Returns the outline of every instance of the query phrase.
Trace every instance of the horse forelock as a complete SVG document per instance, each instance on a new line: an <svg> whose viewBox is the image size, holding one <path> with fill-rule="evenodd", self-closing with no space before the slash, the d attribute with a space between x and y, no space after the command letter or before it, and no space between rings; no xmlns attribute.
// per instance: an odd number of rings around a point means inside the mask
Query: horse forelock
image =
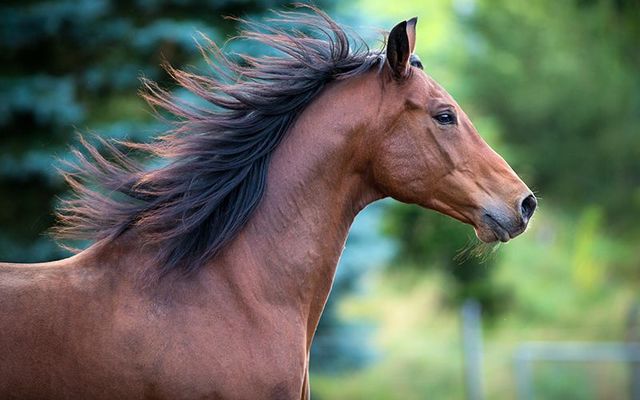
<svg viewBox="0 0 640 400"><path fill-rule="evenodd" d="M152 105L175 116L173 129L149 144L122 142L115 144L98 138L99 148L81 138L82 151L74 150L76 161L68 163L64 175L75 195L62 201L57 213L59 223L53 233L60 239L111 240L134 228L143 241L156 244L162 274L175 270L191 273L215 256L241 229L250 218L264 195L270 158L298 115L330 81L358 75L383 62L382 52L371 52L363 40L350 34L320 10L308 6L312 13L297 11L279 12L266 24L244 21L249 28L237 38L259 41L281 55L258 58L242 55L242 62L231 62L212 41L202 35L205 45L199 47L214 72L210 77L166 67L177 83L210 105L206 107L178 99L151 81L143 80L145 90L142 96ZM151 170L129 156L132 149L163 161L163 166Z"/></svg>

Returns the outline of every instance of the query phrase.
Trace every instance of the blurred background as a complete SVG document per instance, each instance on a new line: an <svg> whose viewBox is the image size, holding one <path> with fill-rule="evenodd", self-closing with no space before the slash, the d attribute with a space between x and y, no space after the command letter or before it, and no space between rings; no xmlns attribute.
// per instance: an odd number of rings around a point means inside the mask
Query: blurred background
<svg viewBox="0 0 640 400"><path fill-rule="evenodd" d="M356 0L348 2L319 0L315 3L339 21L352 26L376 48L381 44L380 28L389 30L395 23L413 16L419 16L417 50L428 73L445 86L467 112L484 138L506 159L537 194L541 204L527 234L479 258L462 251L474 242L472 229L434 213L388 200L375 203L358 216L350 235L327 309L319 327L312 355L312 386L315 399L640 399L640 119L640 3L636 0L413 0ZM203 65L192 37L200 30L220 44L236 32L236 22L220 18L224 15L258 18L287 4L274 0L93 0L21 1L5 0L0 7L0 260L29 263L67 256L44 232L53 224L52 210L67 188L54 169L54 158L66 158L76 132L95 132L107 137L147 140L163 129L137 94L140 75L173 87L159 65L164 58L177 67ZM246 43L230 44L229 51L260 52Z"/></svg>

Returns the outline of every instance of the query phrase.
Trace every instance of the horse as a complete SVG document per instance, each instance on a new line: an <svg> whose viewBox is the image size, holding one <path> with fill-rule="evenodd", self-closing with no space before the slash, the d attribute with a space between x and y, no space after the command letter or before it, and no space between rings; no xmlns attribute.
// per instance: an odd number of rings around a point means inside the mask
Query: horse
<svg viewBox="0 0 640 400"><path fill-rule="evenodd" d="M144 81L144 96L157 111L174 114L172 129L148 144L82 139L74 160L63 172L75 194L60 204L57 236L92 241L90 246L67 259L35 264L0 264L0 397L20 399L218 399L306 399L310 397L308 364L313 336L331 288L336 267L353 219L368 203L388 197L443 213L473 227L481 242L507 242L525 230L536 206L536 198L508 164L484 142L455 100L425 72L415 52L417 17L395 24L381 50L372 50L321 10L280 11L270 23L251 22L243 37L269 45L276 55L231 59L208 38L200 47L213 68L209 75L166 67L177 83L199 97L199 102L180 100L151 81Z"/></svg>

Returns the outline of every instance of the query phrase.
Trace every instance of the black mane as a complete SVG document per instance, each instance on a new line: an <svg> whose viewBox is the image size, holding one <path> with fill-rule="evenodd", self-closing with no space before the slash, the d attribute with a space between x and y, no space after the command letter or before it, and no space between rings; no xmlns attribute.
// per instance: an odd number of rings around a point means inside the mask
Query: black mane
<svg viewBox="0 0 640 400"><path fill-rule="evenodd" d="M146 241L157 245L161 273L177 270L192 272L216 255L240 230L249 219L263 197L270 157L299 114L330 81L355 76L382 62L381 52L372 54L362 39L352 38L336 23L321 11L311 8L312 13L298 11L280 12L266 24L247 22L249 29L240 38L255 40L279 52L281 56L259 57L242 56L242 64L230 62L208 38L203 53L213 70L215 76L207 77L166 67L177 83L210 104L207 109L178 99L152 82L143 79L145 100L175 116L174 128L150 144L120 143L120 147L98 138L102 151L81 139L84 152L74 150L77 161L68 164L69 170L63 173L74 192L74 197L63 201L57 213L60 224L54 231L59 239L112 240L133 228ZM132 149L164 161L164 166L150 170L127 156ZM295 30L301 26L305 33Z"/></svg>

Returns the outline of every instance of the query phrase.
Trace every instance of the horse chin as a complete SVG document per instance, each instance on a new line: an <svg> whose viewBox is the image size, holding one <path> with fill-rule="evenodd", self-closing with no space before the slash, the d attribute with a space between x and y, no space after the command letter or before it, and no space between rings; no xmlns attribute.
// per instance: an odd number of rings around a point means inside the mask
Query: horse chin
<svg viewBox="0 0 640 400"><path fill-rule="evenodd" d="M506 230L500 229L491 229L490 227L482 226L474 226L475 233L479 240L485 243L493 243L500 242L507 243L511 238L509 234Z"/></svg>

